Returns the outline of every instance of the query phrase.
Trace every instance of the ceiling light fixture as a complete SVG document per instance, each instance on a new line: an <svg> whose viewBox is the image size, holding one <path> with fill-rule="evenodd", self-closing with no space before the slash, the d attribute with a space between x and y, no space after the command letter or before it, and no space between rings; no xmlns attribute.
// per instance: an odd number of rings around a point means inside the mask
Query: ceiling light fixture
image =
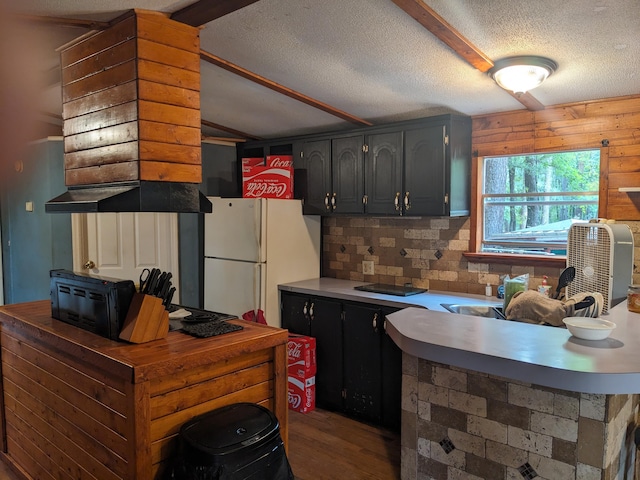
<svg viewBox="0 0 640 480"><path fill-rule="evenodd" d="M544 57L534 56L514 56L496 61L493 67L487 73L495 80L498 85L507 90L513 91L516 94L522 94L538 86L557 69L557 64L552 60Z"/></svg>

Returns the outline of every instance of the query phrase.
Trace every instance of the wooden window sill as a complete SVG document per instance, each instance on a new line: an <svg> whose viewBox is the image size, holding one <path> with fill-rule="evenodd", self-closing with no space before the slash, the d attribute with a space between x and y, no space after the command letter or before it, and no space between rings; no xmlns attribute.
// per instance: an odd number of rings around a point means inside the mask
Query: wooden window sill
<svg viewBox="0 0 640 480"><path fill-rule="evenodd" d="M499 254L471 252L467 252L462 254L472 263L488 263L512 265L540 267L552 267L563 268L566 264L566 256L553 256L553 257L533 255Z"/></svg>

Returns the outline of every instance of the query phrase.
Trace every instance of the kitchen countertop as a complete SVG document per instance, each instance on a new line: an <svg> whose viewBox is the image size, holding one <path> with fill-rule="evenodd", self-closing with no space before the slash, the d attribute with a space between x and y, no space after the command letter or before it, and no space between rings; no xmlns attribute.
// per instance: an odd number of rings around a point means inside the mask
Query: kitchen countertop
<svg viewBox="0 0 640 480"><path fill-rule="evenodd" d="M498 298L459 293L436 292L432 291L404 297L371 293L354 290L355 286L363 285L372 282L358 282L328 278L319 278L279 286L280 290L347 300L372 303L404 309L387 316L387 332L402 350L417 357L450 365L559 389L589 393L611 394L640 392L640 315L628 311L624 302L614 307L604 317L617 325L608 339L596 341L588 341L575 338L566 329L495 319L455 314L446 311L440 303L502 304Z"/></svg>
<svg viewBox="0 0 640 480"><path fill-rule="evenodd" d="M406 296L373 293L355 290L354 287L370 284L374 282L365 282L344 280L325 277L312 279L279 285L279 290L312 295L320 295L342 300L357 301L398 308L405 308L410 306L419 307L442 312L449 312L440 304L464 303L478 305L502 305L502 300L495 297L488 297L470 294L460 293L437 292L433 291Z"/></svg>

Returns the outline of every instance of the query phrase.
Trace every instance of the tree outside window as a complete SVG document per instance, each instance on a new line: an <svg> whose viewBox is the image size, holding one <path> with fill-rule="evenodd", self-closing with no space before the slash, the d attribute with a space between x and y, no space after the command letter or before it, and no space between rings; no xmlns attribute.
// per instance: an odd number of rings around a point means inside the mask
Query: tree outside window
<svg viewBox="0 0 640 480"><path fill-rule="evenodd" d="M482 212L483 229L482 252L503 253L550 255L566 255L567 234L571 224L580 221L587 221L597 217L599 181L600 150L582 150L567 152L554 152L503 157L485 157L483 165Z"/></svg>

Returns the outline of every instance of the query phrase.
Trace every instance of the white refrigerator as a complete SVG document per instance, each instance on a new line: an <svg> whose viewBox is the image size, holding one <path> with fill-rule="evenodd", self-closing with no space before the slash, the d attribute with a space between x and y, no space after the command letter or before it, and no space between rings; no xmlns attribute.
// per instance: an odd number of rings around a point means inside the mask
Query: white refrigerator
<svg viewBox="0 0 640 480"><path fill-rule="evenodd" d="M213 206L212 212L204 216L204 306L206 310L242 316L244 312L262 310L269 325L280 327L279 284L320 277L321 217L302 215L301 200L230 198L208 197Z"/></svg>

